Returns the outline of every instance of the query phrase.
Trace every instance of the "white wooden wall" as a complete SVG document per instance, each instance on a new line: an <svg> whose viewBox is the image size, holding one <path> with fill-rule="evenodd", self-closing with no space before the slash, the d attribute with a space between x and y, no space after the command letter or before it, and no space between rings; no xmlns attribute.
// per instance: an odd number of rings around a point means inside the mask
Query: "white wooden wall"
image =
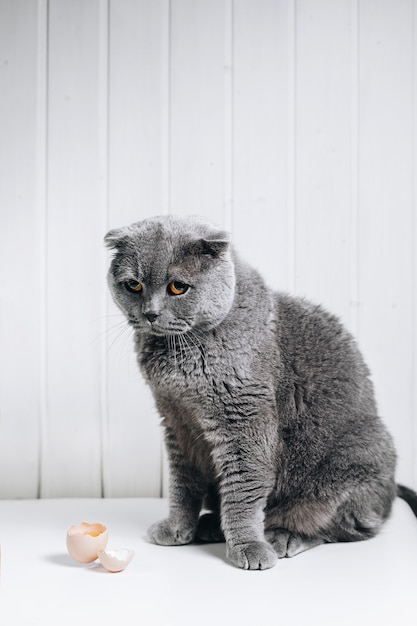
<svg viewBox="0 0 417 626"><path fill-rule="evenodd" d="M311 297L340 315L358 339L372 370L381 412L395 438L399 453L398 479L417 487L417 218L417 0L0 0L0 498L22 497L159 495L166 480L158 419L134 361L131 338L107 294L106 276L108 257L101 242L106 230L158 213L200 213L231 229L239 251L263 271L272 286Z"/></svg>

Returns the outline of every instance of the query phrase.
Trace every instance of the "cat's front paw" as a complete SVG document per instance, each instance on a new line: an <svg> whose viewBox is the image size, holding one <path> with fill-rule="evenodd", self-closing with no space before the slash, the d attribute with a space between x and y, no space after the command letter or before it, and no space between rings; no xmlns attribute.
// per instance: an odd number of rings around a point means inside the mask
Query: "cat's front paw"
<svg viewBox="0 0 417 626"><path fill-rule="evenodd" d="M260 570L271 568L277 563L277 555L272 546L265 542L256 541L243 544L233 545L227 544L227 558L238 567L243 569Z"/></svg>
<svg viewBox="0 0 417 626"><path fill-rule="evenodd" d="M152 525L148 530L148 536L151 541L156 544L165 546L184 545L192 542L194 538L195 528L181 527L177 524L175 524L168 518Z"/></svg>

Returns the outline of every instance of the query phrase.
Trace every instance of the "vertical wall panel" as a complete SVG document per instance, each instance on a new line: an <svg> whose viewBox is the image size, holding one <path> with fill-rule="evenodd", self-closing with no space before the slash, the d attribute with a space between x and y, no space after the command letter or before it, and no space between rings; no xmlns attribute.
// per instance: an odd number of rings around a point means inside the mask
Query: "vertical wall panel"
<svg viewBox="0 0 417 626"><path fill-rule="evenodd" d="M299 0L297 4L296 57L296 179L297 183L296 202L296 291L322 303L333 312L342 316L345 322L350 322L350 303L349 276L351 268L350 254L354 249L354 243L351 238L351 214L355 209L351 206L352 162L352 144L354 140L352 120L356 104L351 96L356 93L352 83L351 62L355 40L351 35L355 25L352 20L350 0L321 0L313 3L307 0Z"/></svg>
<svg viewBox="0 0 417 626"><path fill-rule="evenodd" d="M102 233L98 230L101 222L100 150L102 146L99 109L100 49L100 37L107 35L99 32L100 10L105 10L105 3L98 0L79 0L69 3L64 0L51 0L49 16L48 187L47 274L47 417L44 424L42 452L42 495L101 495L100 364L100 352L95 341L101 310L103 286L101 257Z"/></svg>
<svg viewBox="0 0 417 626"><path fill-rule="evenodd" d="M168 211L168 60L169 6L167 0L147 0L139 3L134 0L117 0L110 3L109 162L109 192L108 227L117 227ZM107 363L107 392L108 410L104 436L104 492L106 496L159 496L161 489L161 430L151 394L139 373L134 353L132 335L121 313L109 302Z"/></svg>
<svg viewBox="0 0 417 626"><path fill-rule="evenodd" d="M40 10L39 20L44 20L45 24L38 24L38 4L30 0L19 2L8 0L0 3L0 167L1 174L0 193L0 497L36 497L38 490L39 468L40 352L41 305L43 298L41 291L40 230L43 225L41 207L37 206L38 186L37 174L41 173L41 164L37 165L38 141L38 102L37 68L45 44L37 37L46 27L46 14Z"/></svg>
<svg viewBox="0 0 417 626"><path fill-rule="evenodd" d="M225 133L228 122L226 100L229 96L225 88L225 74L230 75L230 68L224 67L229 55L229 33L225 31L225 20L229 3L227 0L173 0L171 4L170 77L170 208L172 213L202 215L221 225L229 221L225 213L227 181L225 177Z"/></svg>
<svg viewBox="0 0 417 626"><path fill-rule="evenodd" d="M120 226L153 214L167 213L166 195L168 160L168 132L169 80L168 76L169 58L169 0L111 0L109 20L110 34L110 58L109 129L110 133L109 172L109 186L110 226Z"/></svg>
<svg viewBox="0 0 417 626"><path fill-rule="evenodd" d="M290 73L293 66L292 2L265 0L258 2L244 0L234 3L233 40L233 224L234 239L241 255L262 271L270 285L285 290L290 288L292 270L290 266L292 257L290 233L292 226L291 170L292 166L292 157L289 146L293 139L292 112L289 108L292 103L292 77Z"/></svg>
<svg viewBox="0 0 417 626"><path fill-rule="evenodd" d="M413 443L411 434L416 417L413 413L413 317L413 286L412 282L413 242L413 186L412 133L414 112L413 89L413 1L365 0L360 3L360 140L359 183L360 220L359 225L359 270L360 284L359 338L372 367L381 412L389 425L399 449L399 478L404 481L412 472Z"/></svg>

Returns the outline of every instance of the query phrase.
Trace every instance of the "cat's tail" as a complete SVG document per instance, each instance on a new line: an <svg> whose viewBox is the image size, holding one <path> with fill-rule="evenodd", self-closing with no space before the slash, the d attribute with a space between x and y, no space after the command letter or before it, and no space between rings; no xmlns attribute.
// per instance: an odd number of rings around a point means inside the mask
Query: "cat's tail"
<svg viewBox="0 0 417 626"><path fill-rule="evenodd" d="M416 516L417 516L417 493L411 489L402 485L397 484L397 496L405 500L409 505Z"/></svg>

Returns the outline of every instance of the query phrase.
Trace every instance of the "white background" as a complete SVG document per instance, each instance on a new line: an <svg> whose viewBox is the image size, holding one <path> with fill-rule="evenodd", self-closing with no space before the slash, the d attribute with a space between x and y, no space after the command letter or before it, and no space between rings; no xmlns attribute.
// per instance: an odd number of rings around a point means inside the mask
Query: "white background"
<svg viewBox="0 0 417 626"><path fill-rule="evenodd" d="M399 454L398 479L417 487L417 218L417 2L413 0L33 0L0 0L0 498L23 498L69 496L158 496L166 485L160 430L151 397L136 368L130 335L109 299L106 284L108 257L101 240L108 229L161 213L201 214L232 230L237 249L263 272L271 286L307 296L341 316L359 342L373 373L380 411L395 438Z"/></svg>

